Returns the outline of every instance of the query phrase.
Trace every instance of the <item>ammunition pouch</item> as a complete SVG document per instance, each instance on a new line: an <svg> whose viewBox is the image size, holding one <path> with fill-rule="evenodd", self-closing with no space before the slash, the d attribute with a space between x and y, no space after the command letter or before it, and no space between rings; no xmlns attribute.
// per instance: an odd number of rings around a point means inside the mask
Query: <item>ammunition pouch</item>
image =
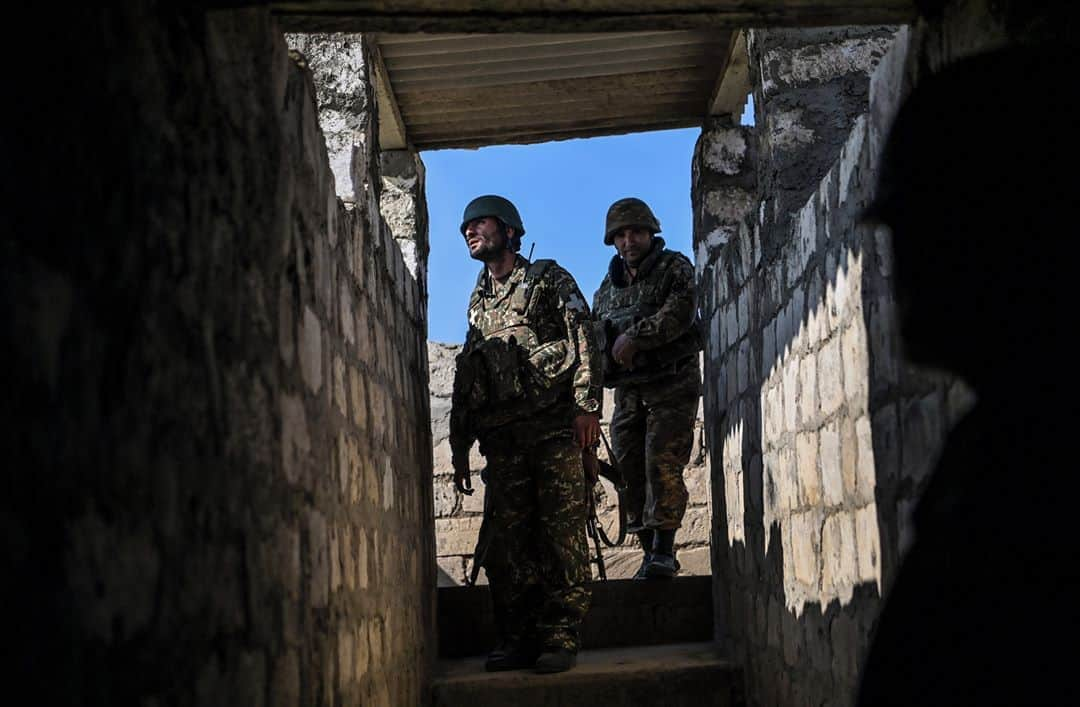
<svg viewBox="0 0 1080 707"><path fill-rule="evenodd" d="M526 419L561 402L569 402L569 388L563 384L571 374L576 360L576 353L566 341L555 341L528 349L511 336L507 339L492 337L479 343L460 360L456 381L461 387L459 399L467 406L478 434L517 421Z"/></svg>
<svg viewBox="0 0 1080 707"><path fill-rule="evenodd" d="M526 387L522 375L522 353L516 338L512 336L505 340L498 338L490 338L479 343L474 353L482 363L484 370L484 382L487 388L487 404L492 405L501 405L523 399L526 394Z"/></svg>

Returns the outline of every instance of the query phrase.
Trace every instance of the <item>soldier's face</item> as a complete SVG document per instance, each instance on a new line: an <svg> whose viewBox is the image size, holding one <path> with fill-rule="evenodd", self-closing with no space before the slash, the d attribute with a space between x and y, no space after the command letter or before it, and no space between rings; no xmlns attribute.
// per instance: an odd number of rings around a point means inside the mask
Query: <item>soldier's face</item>
<svg viewBox="0 0 1080 707"><path fill-rule="evenodd" d="M466 224L464 236L471 257L478 260L487 261L498 256L508 248L509 240L505 231L497 219L489 216L472 220Z"/></svg>
<svg viewBox="0 0 1080 707"><path fill-rule="evenodd" d="M640 227L626 227L614 235L613 240L618 253L630 267L636 267L651 250L652 233L647 229Z"/></svg>

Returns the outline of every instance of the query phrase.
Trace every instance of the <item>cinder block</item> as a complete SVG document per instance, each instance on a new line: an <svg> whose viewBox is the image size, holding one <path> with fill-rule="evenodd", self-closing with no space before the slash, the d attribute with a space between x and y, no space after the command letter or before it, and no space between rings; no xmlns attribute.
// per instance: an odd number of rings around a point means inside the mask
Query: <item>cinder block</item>
<svg viewBox="0 0 1080 707"><path fill-rule="evenodd" d="M862 582L876 582L880 590L881 582L880 549L880 534L876 503L871 504L857 510L855 516L858 565L857 581Z"/></svg>
<svg viewBox="0 0 1080 707"><path fill-rule="evenodd" d="M858 450L857 477L857 500L861 503L869 503L875 501L876 473L870 417L864 416L856 421L855 428ZM889 458L887 450L884 457Z"/></svg>
<svg viewBox="0 0 1080 707"><path fill-rule="evenodd" d="M819 506L822 501L821 475L818 464L819 442L817 432L804 432L796 435L796 453L801 505L813 507Z"/></svg>
<svg viewBox="0 0 1080 707"><path fill-rule="evenodd" d="M286 480L293 484L304 483L306 467L311 449L311 442L307 426L306 414L303 402L299 397L283 393L280 398L280 411L282 427L282 467Z"/></svg>
<svg viewBox="0 0 1080 707"><path fill-rule="evenodd" d="M433 485L434 497L434 508L436 518L447 518L455 515L458 508L457 497L457 493L453 486L452 477L443 475L435 476Z"/></svg>
<svg viewBox="0 0 1080 707"><path fill-rule="evenodd" d="M795 451L788 446L784 446L778 450L777 459L779 472L777 476L778 488L778 495L781 499L780 505L786 513L800 507L800 497L798 477L797 459Z"/></svg>
<svg viewBox="0 0 1080 707"><path fill-rule="evenodd" d="M351 287L352 287L351 280L347 277L341 277L339 285L339 302L340 320L344 339L350 344L356 344L355 315Z"/></svg>
<svg viewBox="0 0 1080 707"><path fill-rule="evenodd" d="M342 575L340 557L340 552L339 533L336 525L330 524L328 528L328 544L327 549L328 553L329 579L329 592L332 594L339 589L342 583Z"/></svg>
<svg viewBox="0 0 1080 707"><path fill-rule="evenodd" d="M340 527L340 535L339 548L341 557L342 573L342 579L345 586L348 590L354 590L356 587L356 562L357 556L354 543L352 526L347 524Z"/></svg>
<svg viewBox="0 0 1080 707"><path fill-rule="evenodd" d="M328 532L325 516L317 510L310 510L308 517L308 554L310 566L309 589L309 600L314 608L326 607L329 600L330 578L329 574L330 568L328 547L329 543Z"/></svg>
<svg viewBox="0 0 1080 707"><path fill-rule="evenodd" d="M316 394L321 388L322 384L322 326L317 315L309 306L305 305L299 338L299 348L302 377L310 390Z"/></svg>
<svg viewBox="0 0 1080 707"><path fill-rule="evenodd" d="M844 388L850 414L858 414L867 410L869 382L869 357L866 344L865 325L862 316L855 316L842 334L842 349Z"/></svg>
<svg viewBox="0 0 1080 707"><path fill-rule="evenodd" d="M857 577L858 565L854 518L851 512L843 511L825 518L822 534L822 604L833 598L840 598L842 604L850 600Z"/></svg>
<svg viewBox="0 0 1080 707"><path fill-rule="evenodd" d="M856 434L856 425L854 419L847 414L839 416L840 448L840 463L844 497L851 499L857 498L857 481L859 450Z"/></svg>
<svg viewBox="0 0 1080 707"><path fill-rule="evenodd" d="M819 404L822 415L829 416L836 412L844 402L844 390L839 342L835 336L823 345L818 355L817 367Z"/></svg>
<svg viewBox="0 0 1080 707"><path fill-rule="evenodd" d="M683 519L681 527L676 535L677 541L686 544L708 544L711 539L711 523L710 514L707 507L692 507L687 509Z"/></svg>
<svg viewBox="0 0 1080 707"><path fill-rule="evenodd" d="M349 366L350 407L353 423L361 430L366 430L368 422L368 411L366 390L367 386L362 372L354 366Z"/></svg>
<svg viewBox="0 0 1080 707"><path fill-rule="evenodd" d="M825 506L838 506L844 501L844 491L841 461L839 424L836 419L821 428L819 435L819 460L822 476L822 483Z"/></svg>
<svg viewBox="0 0 1080 707"><path fill-rule="evenodd" d="M437 556L462 555L473 555L482 518L475 516L458 518L439 518L435 520L436 540L436 552Z"/></svg>
<svg viewBox="0 0 1080 707"><path fill-rule="evenodd" d="M819 585L820 575L820 545L819 540L822 524L822 519L820 511L808 511L791 515L791 549L796 580L809 587L816 589Z"/></svg>
<svg viewBox="0 0 1080 707"><path fill-rule="evenodd" d="M782 372L783 399L784 411L784 430L789 433L794 433L799 430L798 415L799 387L799 362L797 358L791 357L785 361Z"/></svg>
<svg viewBox="0 0 1080 707"><path fill-rule="evenodd" d="M333 358L332 366L333 384L333 392L332 399L334 404L342 416L348 417L348 404L346 399L345 366L344 360L340 356L335 354Z"/></svg>
<svg viewBox="0 0 1080 707"><path fill-rule="evenodd" d="M798 401L800 422L806 429L817 417L818 412L817 393L817 358L811 354L802 358L799 363L799 396Z"/></svg>

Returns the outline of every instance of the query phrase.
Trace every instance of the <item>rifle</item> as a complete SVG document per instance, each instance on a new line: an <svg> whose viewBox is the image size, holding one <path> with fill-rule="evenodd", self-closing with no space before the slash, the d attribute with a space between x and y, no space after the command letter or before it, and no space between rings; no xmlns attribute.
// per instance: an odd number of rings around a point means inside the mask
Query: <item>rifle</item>
<svg viewBox="0 0 1080 707"><path fill-rule="evenodd" d="M468 586L475 586L477 581L480 569L486 559L491 542L492 529L489 523L491 496L485 487L485 493L482 519L473 555L473 563L466 581ZM480 473L481 481L486 484L486 467Z"/></svg>
<svg viewBox="0 0 1080 707"><path fill-rule="evenodd" d="M583 450L582 456L586 477L586 498L589 511L586 523L587 536L592 540L596 555L589 560L596 563L601 580L607 581L606 570L601 546L614 547L622 544L626 536L626 512L624 494L626 484L618 467L614 465L615 457L606 437L601 429L601 434L611 463L598 459L594 448ZM618 533L614 541L610 539L603 527L598 521L595 492L595 486L601 477L606 478L614 486L617 497Z"/></svg>
<svg viewBox="0 0 1080 707"><path fill-rule="evenodd" d="M605 445L611 463L598 459L594 448L582 450L582 458L586 479L586 497L588 508L588 516L586 522L587 535L592 540L596 555L589 560L596 563L601 580L607 580L606 569L602 553L602 546L615 547L623 543L627 534L626 527L625 481L620 470L614 463L615 457L605 434L601 431L601 438ZM607 479L615 488L617 499L618 530L614 541L610 538L598 520L595 492L595 486L601 477ZM490 512L490 494L485 493L483 515L483 519L473 554L473 562L467 581L468 586L475 585L491 544L493 531L489 522ZM484 481L485 469L480 472L481 480Z"/></svg>

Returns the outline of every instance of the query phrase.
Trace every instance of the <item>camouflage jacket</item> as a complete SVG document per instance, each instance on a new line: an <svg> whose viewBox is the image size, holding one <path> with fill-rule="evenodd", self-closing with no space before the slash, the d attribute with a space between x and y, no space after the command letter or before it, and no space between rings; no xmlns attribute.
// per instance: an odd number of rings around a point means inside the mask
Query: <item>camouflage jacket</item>
<svg viewBox="0 0 1080 707"><path fill-rule="evenodd" d="M466 458L473 441L513 444L569 431L573 417L586 413L599 413L601 400L599 354L594 342L589 307L571 275L552 260L528 261L519 255L510 276L501 284L489 276L485 267L479 276L468 307L469 330L462 350L456 360L450 424L450 441L454 463ZM524 434L525 440L513 439Z"/></svg>
<svg viewBox="0 0 1080 707"><path fill-rule="evenodd" d="M650 252L638 267L636 278L630 283L623 259L616 254L611 261L608 273L594 297L593 310L597 342L601 349L605 386L611 387L655 379L672 373L675 367L688 360L703 347L697 312L694 266L683 254L665 249L664 239L657 237ZM638 347L633 370L622 369L611 356L611 347L619 334L626 334Z"/></svg>

